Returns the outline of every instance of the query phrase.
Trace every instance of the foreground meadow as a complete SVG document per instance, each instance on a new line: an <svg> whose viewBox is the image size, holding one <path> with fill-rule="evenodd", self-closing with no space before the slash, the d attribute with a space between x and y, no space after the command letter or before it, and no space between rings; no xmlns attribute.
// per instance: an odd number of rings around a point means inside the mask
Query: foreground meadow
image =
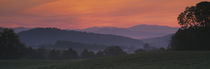
<svg viewBox="0 0 210 69"><path fill-rule="evenodd" d="M175 52L150 52L135 54L128 55L126 56L108 57L102 58L75 60L29 60L23 59L25 60L0 60L0 69L210 69L210 52L206 51L197 51L193 52L187 51L177 51Z"/></svg>

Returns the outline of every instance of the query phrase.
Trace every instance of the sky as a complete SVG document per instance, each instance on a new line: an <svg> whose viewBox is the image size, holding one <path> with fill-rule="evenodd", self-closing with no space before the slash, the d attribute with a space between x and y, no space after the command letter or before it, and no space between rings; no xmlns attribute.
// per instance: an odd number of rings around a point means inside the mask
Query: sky
<svg viewBox="0 0 210 69"><path fill-rule="evenodd" d="M107 26L116 27L120 27L124 28L133 26L141 24L156 25L163 25L173 27L179 27L176 17L188 6L192 6L204 0L0 0L0 27L7 27L11 28L18 27L25 27L29 28L38 27L55 27L63 29L82 29L90 27L102 27Z"/></svg>

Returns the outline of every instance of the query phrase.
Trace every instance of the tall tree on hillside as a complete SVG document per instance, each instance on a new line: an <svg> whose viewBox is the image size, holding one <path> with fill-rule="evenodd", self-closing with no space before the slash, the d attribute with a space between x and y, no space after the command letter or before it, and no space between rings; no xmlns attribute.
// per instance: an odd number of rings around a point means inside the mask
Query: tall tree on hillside
<svg viewBox="0 0 210 69"><path fill-rule="evenodd" d="M91 58L95 56L95 53L93 51L89 51L86 49L84 49L81 54L81 58Z"/></svg>
<svg viewBox="0 0 210 69"><path fill-rule="evenodd" d="M60 51L56 50L57 49L53 49L49 51L48 58L55 59L61 58L60 57Z"/></svg>
<svg viewBox="0 0 210 69"><path fill-rule="evenodd" d="M181 26L181 28L176 32L174 36L172 36L172 40L171 41L170 46L169 48L173 50L210 50L209 42L210 40L210 8L210 2L200 2L195 6L187 7L185 11L181 13L177 19L178 19L179 23Z"/></svg>
<svg viewBox="0 0 210 69"><path fill-rule="evenodd" d="M111 47L106 47L104 50L104 51L105 56L114 56L125 55L127 53L125 52L118 46L109 46Z"/></svg>
<svg viewBox="0 0 210 69"><path fill-rule="evenodd" d="M31 47L28 47L25 52L25 57L23 58L31 58L32 59L37 58L37 54L36 50Z"/></svg>
<svg viewBox="0 0 210 69"><path fill-rule="evenodd" d="M70 49L63 51L62 57L68 59L74 59L78 58L78 53L74 50L72 48L68 48Z"/></svg>
<svg viewBox="0 0 210 69"><path fill-rule="evenodd" d="M104 52L99 50L96 54L96 57L103 57L105 55Z"/></svg>
<svg viewBox="0 0 210 69"><path fill-rule="evenodd" d="M35 50L36 52L36 57L40 59L44 59L48 58L48 54L49 52L46 48L42 47L39 48Z"/></svg>
<svg viewBox="0 0 210 69"><path fill-rule="evenodd" d="M4 29L0 31L0 58L19 58L23 56L24 54L25 48L24 44L23 44L19 41L18 37L14 32L12 29L6 29L8 28Z"/></svg>
<svg viewBox="0 0 210 69"><path fill-rule="evenodd" d="M134 51L136 53L141 53L145 51L145 50L141 48Z"/></svg>
<svg viewBox="0 0 210 69"><path fill-rule="evenodd" d="M143 48L144 48L145 51L150 51L154 49L147 43L145 43Z"/></svg>

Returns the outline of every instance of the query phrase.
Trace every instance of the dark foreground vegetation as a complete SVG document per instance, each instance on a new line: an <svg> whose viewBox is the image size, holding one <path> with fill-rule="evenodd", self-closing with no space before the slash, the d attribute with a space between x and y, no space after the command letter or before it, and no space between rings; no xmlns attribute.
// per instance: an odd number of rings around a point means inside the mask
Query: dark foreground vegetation
<svg viewBox="0 0 210 69"><path fill-rule="evenodd" d="M35 49L31 47L27 47L22 43L19 41L18 37L14 32L12 29L9 29L5 28L7 29L2 29L0 33L0 59L79 59L90 58L94 58L108 56L113 56L126 55L126 51L125 53L119 46L114 46L106 47L103 51L99 51L95 52L85 49L80 53L71 48L69 48L65 50L48 49L40 47L41 48Z"/></svg>
<svg viewBox="0 0 210 69"><path fill-rule="evenodd" d="M0 60L0 69L209 69L210 67L210 59L209 61L210 56L210 52L208 51L204 51L200 52L196 51L176 51L172 52L148 52L136 54L133 54L125 56L108 57L95 59L91 59L75 60L25 60L27 59L21 60Z"/></svg>
<svg viewBox="0 0 210 69"><path fill-rule="evenodd" d="M84 49L81 51L75 50L75 47L74 48L67 48L60 50L56 48L45 48L45 46L41 47L35 48L28 46L27 46L20 42L18 37L17 34L11 29L5 28L0 30L0 59L77 59L92 58L96 58L110 56L116 56L127 55L127 52L123 50L120 46L108 46L103 49L102 49L95 51L90 50L86 49ZM145 44L143 48L141 49L136 49L135 53L138 53L146 51L165 51L165 49L163 48L153 48L148 45L150 44ZM68 41L60 41L56 44L61 45L72 46L77 46L77 44L75 45L75 44ZM86 46L87 49L90 46ZM79 45L78 47L80 47Z"/></svg>
<svg viewBox="0 0 210 69"><path fill-rule="evenodd" d="M209 45L210 37L210 2L201 2L197 4L196 5L196 6L187 7L185 11L180 14L177 19L181 27L175 34L172 38L170 45L170 48L173 50L210 50L210 43Z"/></svg>

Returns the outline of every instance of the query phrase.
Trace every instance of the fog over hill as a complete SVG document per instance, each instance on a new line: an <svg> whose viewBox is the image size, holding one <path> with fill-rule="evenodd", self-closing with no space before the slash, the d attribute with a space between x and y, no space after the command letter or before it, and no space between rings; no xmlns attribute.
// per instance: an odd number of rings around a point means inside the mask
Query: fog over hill
<svg viewBox="0 0 210 69"><path fill-rule="evenodd" d="M176 32L178 28L169 27L167 26L151 25L135 25L137 26L133 26L128 28L124 28L108 27L94 27L81 30L82 31L97 33L104 34L110 34L123 36L132 38L137 39L144 39L148 38L161 37L167 35L172 34Z"/></svg>
<svg viewBox="0 0 210 69"><path fill-rule="evenodd" d="M160 47L164 48L168 48L168 46L171 40L171 38L173 35L174 34L170 34L165 36L152 38L145 39L141 39L145 42L143 43L148 43L149 45L149 46L157 48L162 48Z"/></svg>
<svg viewBox="0 0 210 69"><path fill-rule="evenodd" d="M31 28L19 27L14 28L12 29L17 33L24 31L30 30Z"/></svg>

